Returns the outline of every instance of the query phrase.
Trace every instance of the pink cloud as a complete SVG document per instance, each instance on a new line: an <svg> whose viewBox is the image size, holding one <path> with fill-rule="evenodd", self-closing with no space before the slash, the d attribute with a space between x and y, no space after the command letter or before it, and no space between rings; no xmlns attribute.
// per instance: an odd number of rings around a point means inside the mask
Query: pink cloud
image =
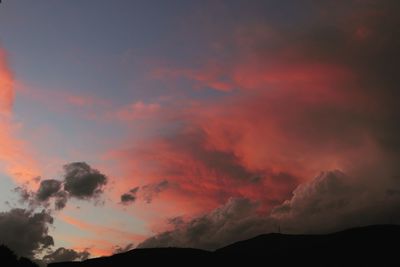
<svg viewBox="0 0 400 267"><path fill-rule="evenodd" d="M14 97L14 79L11 71L8 65L5 51L0 49L0 145L1 149L0 158L0 162L6 173L12 177L17 183L27 182L40 175L40 171L27 143L17 137L16 136L19 126L12 121L12 108Z"/></svg>
<svg viewBox="0 0 400 267"><path fill-rule="evenodd" d="M348 51L357 51L359 44L353 42L354 32L338 27L341 34L335 51L329 44L323 43L313 31L295 43L283 33L277 36L268 31L264 37L260 31L249 31L249 35L242 35L234 46L231 59L227 62L206 59L201 68L155 68L154 77L164 79L166 84L172 83L176 86L176 80L192 81L194 86L188 89L210 88L227 92L223 97L211 100L200 100L186 99L177 104L180 108L169 110L169 114L176 112L174 116L168 116L168 121L177 127L150 137L137 144L133 140L124 140L124 149L113 154L125 170L121 187L127 188L146 183L167 180L172 186L158 195L158 202L169 201L174 203L176 213L190 214L212 209L225 202L231 197L244 197L261 202L260 210L264 212L288 198L295 187L321 171L336 169L350 171L363 160L368 161L379 161L383 154L388 153L382 139L393 144L393 138L381 129L376 117L385 117L387 121L392 121L391 113L394 107L385 105L392 90L389 85L379 93L371 89L370 79L372 71L357 60L367 57L379 64L379 53L371 55L375 48L373 42L366 42L355 60ZM160 121L167 120L162 109L155 115ZM214 84L219 82L224 83L222 87Z"/></svg>

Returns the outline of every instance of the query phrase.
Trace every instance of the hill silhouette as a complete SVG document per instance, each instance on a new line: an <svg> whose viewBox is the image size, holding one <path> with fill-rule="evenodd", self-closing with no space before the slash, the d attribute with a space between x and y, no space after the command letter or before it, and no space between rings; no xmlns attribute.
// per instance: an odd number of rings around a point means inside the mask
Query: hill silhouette
<svg viewBox="0 0 400 267"><path fill-rule="evenodd" d="M235 243L211 252L198 249L182 248L170 248L136 249L123 253L111 256L91 259L81 262L52 263L47 267L113 267L132 266L142 264L147 264L151 266L156 264L180 266L198 266L208 264L223 264L224 266L234 264L242 264L248 266L258 265L273 266L292 266L296 265L305 266L400 266L400 259L398 246L400 239L400 226L392 225L377 225L350 229L330 234L320 235L292 235L272 233L258 236L254 238Z"/></svg>
<svg viewBox="0 0 400 267"><path fill-rule="evenodd" d="M7 247L3 245L0 245L0 266L11 267L38 267L38 265L34 263L30 260L24 257L22 257L18 258L16 254L11 250Z"/></svg>

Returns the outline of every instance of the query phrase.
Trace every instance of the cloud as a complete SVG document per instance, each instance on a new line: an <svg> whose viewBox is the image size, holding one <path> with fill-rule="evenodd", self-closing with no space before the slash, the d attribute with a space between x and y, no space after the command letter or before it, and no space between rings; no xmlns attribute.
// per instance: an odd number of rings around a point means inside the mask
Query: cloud
<svg viewBox="0 0 400 267"><path fill-rule="evenodd" d="M337 171L323 172L314 179L306 183L300 185L294 190L292 198L275 207L269 216L279 221L281 227L287 231L298 233L299 232L313 233L328 232L354 227L372 224L400 224L400 216L397 216L395 210L400 207L400 198L387 193L388 188L395 190L400 189L400 181L391 174L380 173L381 184L377 184L371 183L370 178L375 179L374 174L363 173L363 177L354 177L348 176L341 172Z"/></svg>
<svg viewBox="0 0 400 267"><path fill-rule="evenodd" d="M87 163L83 162L76 162L64 165L64 190L69 193L70 197L75 197L81 199L88 199L97 196L103 192L103 188L107 183L107 177L101 173L97 170L90 167Z"/></svg>
<svg viewBox="0 0 400 267"><path fill-rule="evenodd" d="M127 193L122 194L120 198L121 198L121 202L123 205L127 205L136 201L137 197L137 193L139 189L139 187L136 187L132 189Z"/></svg>
<svg viewBox="0 0 400 267"><path fill-rule="evenodd" d="M92 168L86 162L76 162L64 165L64 172L63 180L57 180L53 179L43 180L40 182L38 190L35 192L29 189L25 185L17 187L15 191L19 193L21 202L26 203L32 208L36 208L40 206L48 207L52 201L56 210L60 210L64 208L70 198L75 198L89 201L93 199L97 199L103 191L104 187L107 183L107 176Z"/></svg>
<svg viewBox="0 0 400 267"><path fill-rule="evenodd" d="M48 180L42 180L40 183L39 188L36 194L37 199L40 201L45 201L49 200L50 197L57 195L57 193L61 190L62 184L62 182L58 180L50 179Z"/></svg>
<svg viewBox="0 0 400 267"><path fill-rule="evenodd" d="M387 187L398 190L400 186L400 182L397 178L389 177L382 177L388 184L377 187L367 183L369 177L350 177L338 170L321 173L313 179L300 185L294 190L291 198L276 206L268 214L260 213L258 203L245 198L231 198L223 205L208 213L185 222L179 221L172 230L160 233L142 242L138 247L192 247L212 250L240 240L251 238L260 234L280 231L293 234L327 233L353 227L363 226L373 224L400 224L400 217L396 211L400 208L400 199L398 195L387 194Z"/></svg>
<svg viewBox="0 0 400 267"><path fill-rule="evenodd" d="M394 164L400 160L399 126L400 111L397 105L399 77L395 72L399 67L396 30L400 24L399 18L394 12L400 5L395 1L372 2L364 3L354 1L350 3L319 3L308 19L292 27L283 26L273 20L243 20L232 28L226 28L219 41L221 51L209 57L200 58L194 67L190 68L185 64L167 62L164 66L155 66L153 74L164 81L165 86L178 87L181 83L187 99L175 100L177 104L157 113L158 121L166 122L138 143L136 135L123 143L123 148L115 154L125 169L126 180L123 186L159 182L166 178L173 187L159 195L159 199L171 201L178 211L171 216L209 211L225 203L231 198L244 198L258 201L263 212L268 212L290 197L294 189L310 180L321 171L339 169L348 176L380 187L389 180L380 178L381 172L365 180L353 172L367 167L370 163L380 170L390 169L394 173ZM192 94L200 92L213 97L193 98ZM352 194L359 194L356 189Z"/></svg>
<svg viewBox="0 0 400 267"><path fill-rule="evenodd" d="M115 227L107 225L95 224L84 221L63 214L58 218L66 223L79 229L86 233L87 235L79 241L80 246L90 247L89 251L93 254L102 255L95 252L99 247L107 248L109 252L113 252L109 250L115 242L122 243L127 243L136 242L139 240L143 240L144 236L140 234L136 234L129 231L124 230L117 226ZM93 247L92 249L93 244L97 244Z"/></svg>
<svg viewBox="0 0 400 267"><path fill-rule="evenodd" d="M75 261L82 261L87 259L91 256L89 252L85 250L80 252L78 252L72 249L67 249L63 247L61 247L51 253L44 256L43 259L46 263L64 262Z"/></svg>
<svg viewBox="0 0 400 267"><path fill-rule="evenodd" d="M255 214L258 204L245 198L230 198L226 204L202 216L193 219L183 224L178 225L174 230L161 233L144 241L138 246L139 248L152 247L190 247L208 249L215 249L227 244L249 237L248 232L255 222Z"/></svg>
<svg viewBox="0 0 400 267"><path fill-rule="evenodd" d="M0 147L2 148L2 152L0 155L0 167L11 177L18 182L25 182L40 174L39 168L31 152L28 144L15 136L20 126L15 123L12 118L12 109L14 100L15 88L14 89L15 79L13 73L8 64L6 52L0 47Z"/></svg>
<svg viewBox="0 0 400 267"><path fill-rule="evenodd" d="M144 200L148 204L152 202L153 198L157 196L157 195L165 190L171 186L167 180L162 180L162 181L154 183L147 184L143 186L139 187L136 187L132 189L128 192L121 195L121 204L126 205L127 205L136 201L138 197L139 197Z"/></svg>
<svg viewBox="0 0 400 267"><path fill-rule="evenodd" d="M43 211L36 213L22 209L13 209L6 212L0 212L0 238L1 242L21 256L32 258L36 254L48 248L54 244L53 238L49 235L48 230L49 225L53 224L53 218L50 214L43 210Z"/></svg>
<svg viewBox="0 0 400 267"><path fill-rule="evenodd" d="M163 180L163 181L156 183L152 184L148 184L144 186L141 187L142 195L143 199L148 203L151 203L154 197L160 193L161 192L165 190L169 187L169 183L167 180Z"/></svg>
<svg viewBox="0 0 400 267"><path fill-rule="evenodd" d="M127 244L127 245L123 247L117 246L115 246L115 249L112 254L114 254L123 253L128 251L134 249L134 244L132 243L131 243Z"/></svg>
<svg viewBox="0 0 400 267"><path fill-rule="evenodd" d="M8 66L8 63L6 59L6 55L4 50L0 48L0 89L1 87L0 96L0 114L3 115L11 112L13 104L14 96L14 87L13 89L14 82L14 78L11 71Z"/></svg>
<svg viewBox="0 0 400 267"><path fill-rule="evenodd" d="M69 196L67 192L63 191L59 191L55 196L55 209L58 210L62 210L66 206L68 199Z"/></svg>

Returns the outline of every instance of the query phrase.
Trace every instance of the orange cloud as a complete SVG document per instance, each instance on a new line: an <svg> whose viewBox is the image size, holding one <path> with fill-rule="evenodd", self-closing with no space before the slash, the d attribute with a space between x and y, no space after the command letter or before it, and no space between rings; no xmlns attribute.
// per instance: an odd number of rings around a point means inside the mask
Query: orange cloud
<svg viewBox="0 0 400 267"><path fill-rule="evenodd" d="M265 212L290 197L292 190L299 184L323 171L337 169L349 173L366 162L378 162L386 157L395 162L398 158L398 102L397 77L394 72L398 63L388 64L396 54L391 21L383 22L379 20L367 21L363 43L354 40L354 31L365 22L342 25L325 30L309 29L299 34L280 32L279 36L257 29L255 37L251 28L248 35L242 34L238 43L225 44L228 48L222 60L208 59L191 69L179 66L170 68L157 67L153 73L155 78L163 79L167 85L176 88L181 82L186 90L212 89L226 92L214 98L178 100L175 106L165 111L162 106L155 115L161 123L155 132L150 132L147 138L138 142L135 138L124 140L122 149L111 156L118 161L124 172L116 185L118 192L122 194L137 186L167 180L170 186L156 197L151 206L163 216L190 215L210 210L227 201L228 197L246 197L260 202L260 211ZM371 34L382 37L380 44L370 40ZM135 201L135 210L143 205ZM173 203L164 209L163 203ZM223 86L215 85L221 82Z"/></svg>
<svg viewBox="0 0 400 267"><path fill-rule="evenodd" d="M12 73L8 66L6 58L5 51L0 49L0 145L1 149L0 158L0 165L3 167L7 174L14 178L16 182L20 183L29 181L40 174L40 172L36 163L28 149L28 145L22 140L15 136L19 126L12 122L12 108L14 96L14 81Z"/></svg>
<svg viewBox="0 0 400 267"><path fill-rule="evenodd" d="M131 242L136 242L144 239L146 236L131 233L117 229L105 226L101 226L83 221L77 219L66 215L60 215L59 219L60 219L67 223L76 227L77 228L86 232L92 233L97 236L101 236L106 239L107 237L111 240L127 240Z"/></svg>
<svg viewBox="0 0 400 267"><path fill-rule="evenodd" d="M322 170L328 169L345 168L344 160L352 153L357 154L367 141L363 135L363 128L353 124L360 114L359 109L368 102L366 97L356 97L356 92L342 89L354 85L354 75L350 70L335 64L318 64L306 62L287 62L276 59L266 64L253 59L220 70L241 92L230 95L216 102L198 101L178 112L175 123L180 126L166 136L159 136L136 145L132 148L113 154L127 167L126 180L118 182L121 191L142 184L160 181L166 178L172 186L159 195L160 201L176 203L174 213L193 213L211 209L224 202L230 197L245 197L262 201L261 209L266 210L289 197L293 189L306 178L313 177ZM161 110L155 115L162 120L164 112ZM348 115L348 120L342 120L341 116ZM341 129L342 133L337 134L337 127Z"/></svg>
<svg viewBox="0 0 400 267"><path fill-rule="evenodd" d="M339 60L326 56L321 60L304 43L294 44L287 42L270 51L259 51L261 46L269 46L263 38L259 43L255 39L243 49L239 47L229 63L204 64L204 68L189 69L177 68L156 68L154 74L156 78L163 78L167 84L170 78L194 81L192 89L209 88L227 92L224 96L213 100L188 100L180 105L181 109L176 109L174 120L168 120L176 126L170 131L160 130L161 134L126 148L130 140L125 141L123 150L113 154L126 169L125 180L120 182L121 191L146 183L168 180L171 186L159 195L160 202L170 201L175 207L172 213L191 214L211 209L227 201L228 197L245 197L260 201L260 210L267 211L272 207L290 197L292 190L300 183L324 170L340 169L345 171L351 168L361 156L365 159L375 154L379 146L375 133L376 122L373 117L382 113L382 106L375 104L376 97L366 90L361 78L365 76L358 67L348 63L346 58ZM156 115L162 122L164 114L162 108ZM222 82L224 86L215 86L215 82ZM347 38L352 39L351 33Z"/></svg>
<svg viewBox="0 0 400 267"><path fill-rule="evenodd" d="M0 49L0 89L1 87L0 94L0 114L3 115L11 113L14 97L14 92L13 85L14 81L13 76L8 66L6 58L5 51L4 51Z"/></svg>

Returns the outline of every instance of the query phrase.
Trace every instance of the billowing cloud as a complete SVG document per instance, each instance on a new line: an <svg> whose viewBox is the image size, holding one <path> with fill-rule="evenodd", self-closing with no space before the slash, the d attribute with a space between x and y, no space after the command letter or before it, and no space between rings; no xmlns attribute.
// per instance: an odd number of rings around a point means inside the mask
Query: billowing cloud
<svg viewBox="0 0 400 267"><path fill-rule="evenodd" d="M292 198L275 207L268 214L260 213L258 209L260 204L245 198L231 198L223 205L208 213L185 222L179 220L179 224L174 224L174 229L161 233L142 242L138 247L192 247L212 250L237 241L253 237L257 235L272 232L279 232L300 234L309 233L326 233L354 227L376 224L400 223L400 217L396 211L400 208L400 197L392 195L387 193L387 187L398 190L400 186L400 179L392 177L382 177L388 183L384 186L375 187L367 182L369 177L349 177L339 170L324 172L307 182L298 186L294 191Z"/></svg>
<svg viewBox="0 0 400 267"><path fill-rule="evenodd" d="M86 199L98 196L100 194L103 192L103 188L107 182L107 177L101 173L97 170L90 167L87 163L83 162L76 162L64 165L64 190L69 193L70 196L82 199Z"/></svg>
<svg viewBox="0 0 400 267"><path fill-rule="evenodd" d="M188 247L208 249L215 249L229 243L249 237L247 227L257 221L253 218L258 204L244 198L230 198L226 204L205 215L195 218L171 231L164 232L148 239L141 243L138 247Z"/></svg>
<svg viewBox="0 0 400 267"><path fill-rule="evenodd" d="M339 171L332 171L330 172L323 172L314 179L304 184L299 185L293 193L292 198L275 207L272 211L270 216L279 222L283 231L314 233L329 232L342 229L372 224L400 224L400 216L396 216L396 211L400 206L400 197L388 194L388 189L398 190L400 187L400 180L390 174L380 173L381 184L373 185L370 180L375 178L373 174L364 173L362 177L354 177L348 176Z"/></svg>
<svg viewBox="0 0 400 267"><path fill-rule="evenodd" d="M48 231L49 225L53 224L53 218L50 214L43 210L43 211L36 213L22 209L13 209L6 212L0 212L0 241L19 255L31 258L36 254L48 248L54 244L53 238L49 235Z"/></svg>
<svg viewBox="0 0 400 267"><path fill-rule="evenodd" d="M63 247L61 247L51 253L46 255L43 257L43 261L47 263L63 262L76 261L81 261L85 260L89 258L90 254L88 251L84 251L78 252L72 249L68 249Z"/></svg>
<svg viewBox="0 0 400 267"><path fill-rule="evenodd" d="M104 187L107 182L107 176L92 168L86 162L75 162L64 165L64 175L63 180L48 179L40 181L38 190L35 192L23 185L16 188L15 191L19 193L21 201L28 203L30 207L34 208L40 206L48 207L52 201L56 210L60 210L64 208L70 198L75 198L88 201L93 199L97 199L103 191Z"/></svg>

